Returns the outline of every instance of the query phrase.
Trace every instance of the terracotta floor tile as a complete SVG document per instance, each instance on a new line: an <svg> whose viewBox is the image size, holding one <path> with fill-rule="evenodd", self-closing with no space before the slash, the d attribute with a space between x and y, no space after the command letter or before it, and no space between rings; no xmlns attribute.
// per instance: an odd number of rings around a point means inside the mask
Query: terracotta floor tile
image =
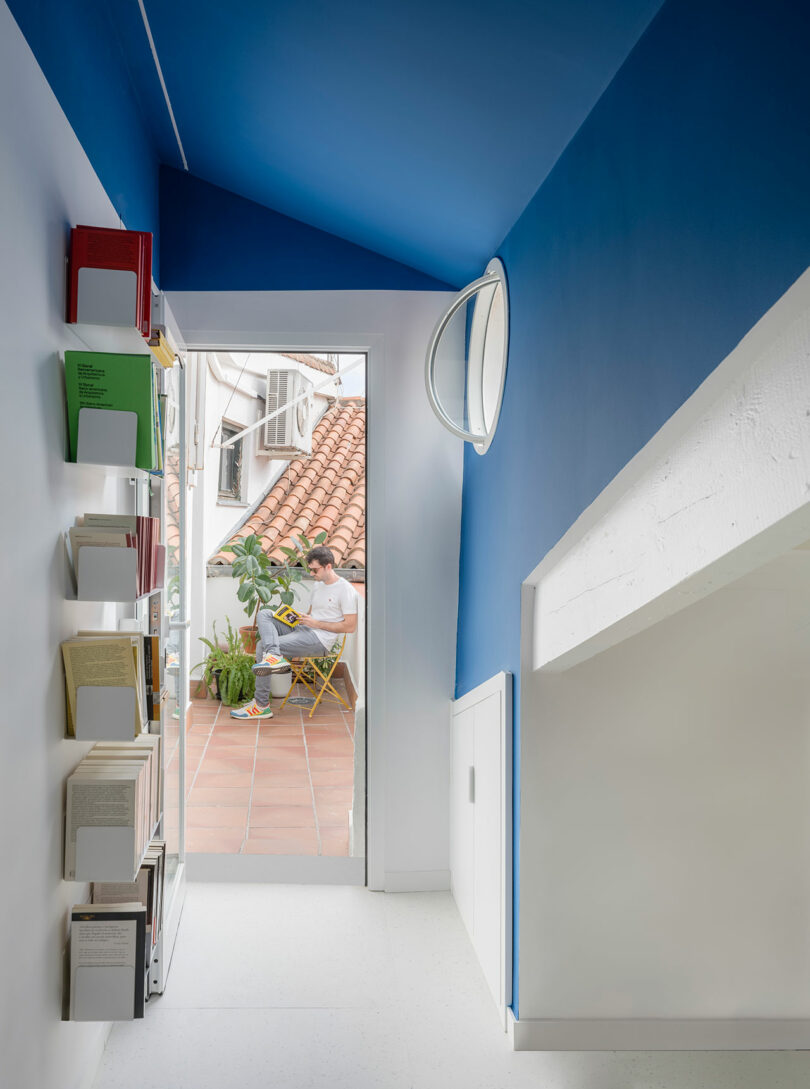
<svg viewBox="0 0 810 1089"><path fill-rule="evenodd" d="M244 854L265 854L297 856L302 855L317 855L318 851L317 837L313 834L309 837L294 837L271 839L249 837L245 844Z"/></svg>
<svg viewBox="0 0 810 1089"><path fill-rule="evenodd" d="M295 761L269 761L257 760L255 772L257 780L262 780L267 776L274 778L287 775L292 776L288 785L301 785L301 779L308 781L308 772L305 757ZM297 784L291 780L298 780Z"/></svg>
<svg viewBox="0 0 810 1089"><path fill-rule="evenodd" d="M289 737L303 738L303 730L300 725L292 724L278 724L272 723L260 726L260 737L266 740L278 737Z"/></svg>
<svg viewBox="0 0 810 1089"><path fill-rule="evenodd" d="M299 769L288 768L280 773L263 771L260 765L258 765L254 777L254 788L286 787L309 787L310 779L305 768Z"/></svg>
<svg viewBox="0 0 810 1089"><path fill-rule="evenodd" d="M233 733L229 730L220 730L218 726L214 726L208 744L212 748L256 748L256 731L244 734L238 733Z"/></svg>
<svg viewBox="0 0 810 1089"><path fill-rule="evenodd" d="M225 806L198 806L188 805L187 810L187 827L192 828L220 828L227 827L244 829L247 824L247 807Z"/></svg>
<svg viewBox="0 0 810 1089"><path fill-rule="evenodd" d="M347 857L349 853L349 831L348 826L346 828L330 827L322 827L320 831L321 841L321 855L334 856Z"/></svg>
<svg viewBox="0 0 810 1089"><path fill-rule="evenodd" d="M328 803L316 804L319 825L324 827L333 826L348 827L348 817L349 805L340 805Z"/></svg>
<svg viewBox="0 0 810 1089"><path fill-rule="evenodd" d="M277 787L258 786L254 783L252 806L312 806L312 794L309 785Z"/></svg>
<svg viewBox="0 0 810 1089"><path fill-rule="evenodd" d="M307 724L304 728L306 735L308 739L313 738L330 739L335 738L342 739L350 736L344 724L313 725Z"/></svg>
<svg viewBox="0 0 810 1089"><path fill-rule="evenodd" d="M254 759L252 755L244 757L219 757L214 754L207 753L200 766L200 770L208 774L223 773L244 773L249 774L253 772Z"/></svg>
<svg viewBox="0 0 810 1089"><path fill-rule="evenodd" d="M206 725L195 723L187 733L186 738L186 747L200 740L203 741L209 737L213 728L213 723Z"/></svg>
<svg viewBox="0 0 810 1089"><path fill-rule="evenodd" d="M288 735L284 736L269 734L262 734L258 740L258 746L262 749L285 749L294 750L302 748L304 743L304 735L301 730L295 735Z"/></svg>
<svg viewBox="0 0 810 1089"><path fill-rule="evenodd" d="M218 805L247 807L250 801L251 792L249 787L232 787L228 788L206 787L200 787L194 786L190 793L188 802L189 806L205 806Z"/></svg>
<svg viewBox="0 0 810 1089"><path fill-rule="evenodd" d="M250 812L250 828L305 828L314 827L314 813L311 805L307 806L300 805L294 806L273 805L267 806L258 806L252 805Z"/></svg>
<svg viewBox="0 0 810 1089"><path fill-rule="evenodd" d="M223 789L230 788L251 788L253 776L249 773L224 773L208 774L203 766L195 781L195 787Z"/></svg>
<svg viewBox="0 0 810 1089"><path fill-rule="evenodd" d="M322 771L312 770L311 775L311 780L314 787L334 786L351 788L352 790L354 777L351 769L339 769Z"/></svg>
<svg viewBox="0 0 810 1089"><path fill-rule="evenodd" d="M347 809L351 807L352 801L352 791L351 786L332 786L313 786L315 798L316 807L322 804L333 805L345 805Z"/></svg>
<svg viewBox="0 0 810 1089"><path fill-rule="evenodd" d="M312 754L310 750L309 757L309 766L312 772L333 771L343 770L353 772L354 766L354 758L353 754L348 756L321 756Z"/></svg>
<svg viewBox="0 0 810 1089"><path fill-rule="evenodd" d="M308 744L307 750L310 758L329 757L329 756L344 757L353 757L353 752L351 741L347 740L347 743L339 742L316 741Z"/></svg>
<svg viewBox="0 0 810 1089"><path fill-rule="evenodd" d="M256 750L257 758L263 760L288 760L305 759L307 751L303 739L294 744L282 745L277 742L269 743L259 743Z"/></svg>
<svg viewBox="0 0 810 1089"><path fill-rule="evenodd" d="M228 744L255 744L257 735L257 730L255 726L235 726L216 724L213 728L210 741Z"/></svg>
<svg viewBox="0 0 810 1089"><path fill-rule="evenodd" d="M241 743L237 741L224 740L220 741L212 741L206 748L206 753L214 755L218 758L241 758L252 757L256 748L255 743Z"/></svg>
<svg viewBox="0 0 810 1089"><path fill-rule="evenodd" d="M239 854L244 838L244 831L240 829L188 829L186 837L186 847L189 852Z"/></svg>

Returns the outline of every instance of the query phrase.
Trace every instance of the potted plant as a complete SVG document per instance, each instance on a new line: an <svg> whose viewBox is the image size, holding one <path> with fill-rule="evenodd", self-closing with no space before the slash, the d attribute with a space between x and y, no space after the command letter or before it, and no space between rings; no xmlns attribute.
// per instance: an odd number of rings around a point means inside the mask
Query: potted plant
<svg viewBox="0 0 810 1089"><path fill-rule="evenodd" d="M232 576L240 581L236 596L244 604L244 611L251 619L252 623L239 629L247 652L255 653L258 632L257 621L259 610L272 604L274 597L281 604L292 606L295 600L294 585L303 579L305 572L305 555L313 546L323 544L326 539L326 532L320 532L312 542L303 534L299 534L297 540L291 540L292 547L280 546L287 559L282 566L274 566L262 547L263 538L253 534L234 544L223 546L223 551L233 553Z"/></svg>
<svg viewBox="0 0 810 1089"><path fill-rule="evenodd" d="M276 577L270 570L271 566L270 560L262 548L262 539L253 533L242 540L223 547L223 551L233 553L235 558L232 563L232 576L240 581L237 593L238 600L243 603L245 613L251 620L251 624L239 629L246 652L255 653L257 633L257 619L260 608L269 605L277 592Z"/></svg>
<svg viewBox="0 0 810 1089"><path fill-rule="evenodd" d="M215 686L217 694L225 705L233 706L251 700L255 691L255 677L252 671L254 658L245 651L238 632L227 618L227 634L224 644L219 641L215 621L213 625L213 639L199 638L208 649L208 653L205 659L195 667L204 666L203 681L206 687L212 694Z"/></svg>

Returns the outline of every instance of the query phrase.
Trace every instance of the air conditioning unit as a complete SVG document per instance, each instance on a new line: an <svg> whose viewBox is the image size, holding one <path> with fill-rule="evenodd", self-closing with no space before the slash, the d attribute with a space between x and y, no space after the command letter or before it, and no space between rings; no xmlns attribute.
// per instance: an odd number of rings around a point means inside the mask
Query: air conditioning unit
<svg viewBox="0 0 810 1089"><path fill-rule="evenodd" d="M266 382L265 415L285 406L284 410L263 425L258 451L263 455L281 459L291 459L301 454L311 454L314 404L313 383L293 367L268 370Z"/></svg>

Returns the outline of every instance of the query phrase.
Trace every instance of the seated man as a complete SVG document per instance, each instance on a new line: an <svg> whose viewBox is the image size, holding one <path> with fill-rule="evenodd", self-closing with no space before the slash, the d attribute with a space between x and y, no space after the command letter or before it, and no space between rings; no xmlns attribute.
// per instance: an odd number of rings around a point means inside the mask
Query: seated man
<svg viewBox="0 0 810 1089"><path fill-rule="evenodd" d="M312 549L305 557L311 575L317 584L311 592L309 612L301 617L294 629L274 617L271 609L261 610L258 616L258 635L256 662L253 668L256 678L255 698L244 707L230 711L231 717L242 719L271 718L270 699L270 673L288 665L288 657L324 657L328 655L338 635L357 631L357 602L356 593L349 582L335 573L333 552L323 545Z"/></svg>

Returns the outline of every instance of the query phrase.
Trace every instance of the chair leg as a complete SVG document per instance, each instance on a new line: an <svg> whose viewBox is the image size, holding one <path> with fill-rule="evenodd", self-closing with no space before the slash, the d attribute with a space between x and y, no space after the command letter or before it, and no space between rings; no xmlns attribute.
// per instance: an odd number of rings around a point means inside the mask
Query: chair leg
<svg viewBox="0 0 810 1089"><path fill-rule="evenodd" d="M324 674L313 662L313 667L320 677L323 679L323 683L319 689L315 703L310 711L309 716L311 718L315 710L327 692L341 704L348 709L349 705L337 691L331 683L331 679L336 663L334 663L328 674Z"/></svg>
<svg viewBox="0 0 810 1089"><path fill-rule="evenodd" d="M293 663L292 666L292 677L289 689L282 702L278 710L282 710L292 694L294 689L300 678L302 672L305 667L302 665L298 666Z"/></svg>

